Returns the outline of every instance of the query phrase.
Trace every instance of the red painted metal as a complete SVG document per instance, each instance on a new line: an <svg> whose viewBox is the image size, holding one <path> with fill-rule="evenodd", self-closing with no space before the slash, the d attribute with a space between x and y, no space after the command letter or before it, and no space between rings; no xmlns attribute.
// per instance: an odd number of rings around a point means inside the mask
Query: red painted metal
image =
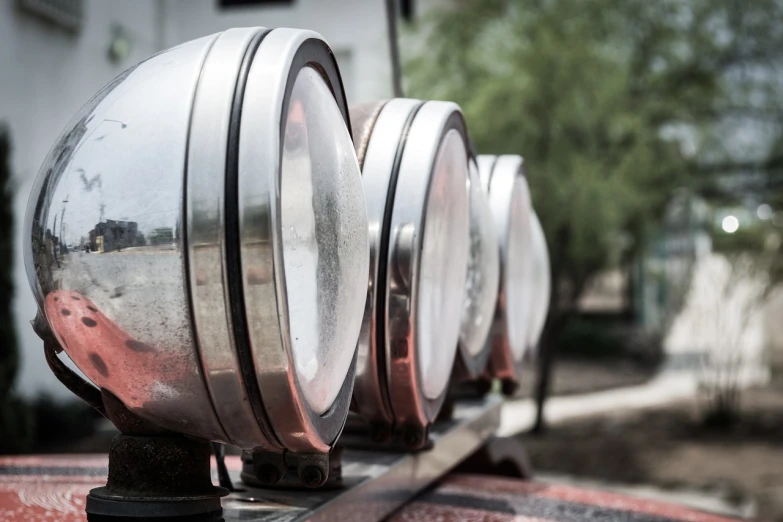
<svg viewBox="0 0 783 522"><path fill-rule="evenodd" d="M190 370L180 357L169 355L132 337L104 314L96 304L78 292L58 290L48 293L45 303L46 314L58 341L78 367L92 377L96 386L107 389L125 400L125 404L130 410L142 409L146 402L159 400L166 396L150 386L150 381L171 383Z"/></svg>

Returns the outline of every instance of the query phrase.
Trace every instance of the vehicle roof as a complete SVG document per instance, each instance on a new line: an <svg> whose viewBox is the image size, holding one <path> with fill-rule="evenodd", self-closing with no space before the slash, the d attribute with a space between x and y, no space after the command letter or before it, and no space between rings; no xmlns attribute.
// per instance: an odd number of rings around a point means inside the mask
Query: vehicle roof
<svg viewBox="0 0 783 522"><path fill-rule="evenodd" d="M586 521L661 522L665 521L726 522L737 520L660 502L640 499L614 493L486 475L451 474L391 517L392 522L412 522L436 520L444 522L469 520L502 521L536 521L581 522ZM104 455L44 455L30 456L0 457L0 520L11 522L46 520L58 520L64 522L86 521L85 498L90 489L105 485L108 469L108 457ZM223 511L227 520L259 521L268 519L268 510L259 511L258 504L233 503L230 509ZM225 459L230 470L237 471L242 468L239 457L230 456ZM362 520L361 506L356 506L356 520Z"/></svg>

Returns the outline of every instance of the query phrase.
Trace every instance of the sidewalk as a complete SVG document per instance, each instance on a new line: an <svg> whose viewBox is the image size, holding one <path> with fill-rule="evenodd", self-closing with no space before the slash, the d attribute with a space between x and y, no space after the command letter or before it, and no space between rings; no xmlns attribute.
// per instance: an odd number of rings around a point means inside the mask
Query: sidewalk
<svg viewBox="0 0 783 522"><path fill-rule="evenodd" d="M693 372L666 371L642 385L620 388L604 391L570 396L552 397L548 399L545 412L547 422L555 423L574 418L608 412L646 408L668 403L694 396L697 390L696 377ZM529 398L512 401L507 401L503 408L498 436L510 436L531 429L534 423L536 410L534 400Z"/></svg>
<svg viewBox="0 0 783 522"><path fill-rule="evenodd" d="M568 420L614 412L651 408L694 397L697 392L697 377L694 371L666 370L645 384L577 395L552 397L547 402L545 415L548 423L554 424ZM673 489L664 488L650 484L637 484L613 483L598 479L571 476L549 472L536 473L536 479L546 482L571 484L590 489L613 491L635 497L685 505L693 508L735 517L752 518L757 514L758 507L756 499L745 498L738 501L727 499L722 491L708 491L680 486ZM497 433L501 436L510 436L528 431L533 427L536 412L534 399L527 398L506 402L501 414L501 425Z"/></svg>

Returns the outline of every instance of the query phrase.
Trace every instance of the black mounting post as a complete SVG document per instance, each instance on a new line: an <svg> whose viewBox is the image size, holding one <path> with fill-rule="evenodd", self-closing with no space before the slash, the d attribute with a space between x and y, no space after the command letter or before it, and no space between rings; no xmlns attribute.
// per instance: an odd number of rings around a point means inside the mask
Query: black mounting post
<svg viewBox="0 0 783 522"><path fill-rule="evenodd" d="M109 455L109 474L106 486L91 490L86 501L87 520L91 522L110 522L181 520L197 522L218 522L223 520L220 498L228 494L227 490L212 485L210 470L211 449L209 443L190 439L180 436L141 436L120 434L113 439Z"/></svg>

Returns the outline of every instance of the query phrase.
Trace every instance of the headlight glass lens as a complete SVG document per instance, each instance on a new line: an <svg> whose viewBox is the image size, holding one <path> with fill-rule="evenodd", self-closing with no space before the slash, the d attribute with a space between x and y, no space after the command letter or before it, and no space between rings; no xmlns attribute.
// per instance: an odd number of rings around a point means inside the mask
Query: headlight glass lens
<svg viewBox="0 0 783 522"><path fill-rule="evenodd" d="M530 347L535 348L539 341L547 319L551 288L548 249L542 226L535 212L531 212L531 239L533 250L533 273L535 281L536 293L533 312L533 322L530 334Z"/></svg>
<svg viewBox="0 0 783 522"><path fill-rule="evenodd" d="M530 250L530 235L529 214L525 210L524 198L528 195L522 180L517 180L514 184L510 217L510 229L504 285L506 289L506 312L509 341L514 360L520 360L523 356L526 349L529 336L530 312L533 297L534 287L532 279L532 258Z"/></svg>
<svg viewBox="0 0 783 522"><path fill-rule="evenodd" d="M455 130L450 130L444 138L436 159L429 194L424 226L423 246L421 254L419 298L418 303L418 355L423 381L423 390L425 397L436 399L444 390L450 377L459 335L459 328L445 327L444 318L460 317L465 280L465 266L449 261L451 252L467 248L468 236L460 225L462 217L457 214L465 207L456 203L459 199L466 197L465 185L468 178L468 166L465 156L466 147L460 134ZM465 242L459 247L459 242Z"/></svg>
<svg viewBox="0 0 783 522"><path fill-rule="evenodd" d="M476 165L471 161L470 168L470 243L468 253L468 272L465 284L465 295L461 326L460 340L471 356L477 356L481 351L492 323L499 282L499 253L492 213L481 185Z"/></svg>
<svg viewBox="0 0 783 522"><path fill-rule="evenodd" d="M366 217L363 206L354 204L363 197L359 169L351 139L340 112L325 82L313 68L305 67L297 75L290 99L283 143L281 198L281 214L284 264L291 340L296 372L306 401L316 414L324 414L336 399L351 363L361 322L366 287L351 279L351 275L362 271L367 264Z"/></svg>

